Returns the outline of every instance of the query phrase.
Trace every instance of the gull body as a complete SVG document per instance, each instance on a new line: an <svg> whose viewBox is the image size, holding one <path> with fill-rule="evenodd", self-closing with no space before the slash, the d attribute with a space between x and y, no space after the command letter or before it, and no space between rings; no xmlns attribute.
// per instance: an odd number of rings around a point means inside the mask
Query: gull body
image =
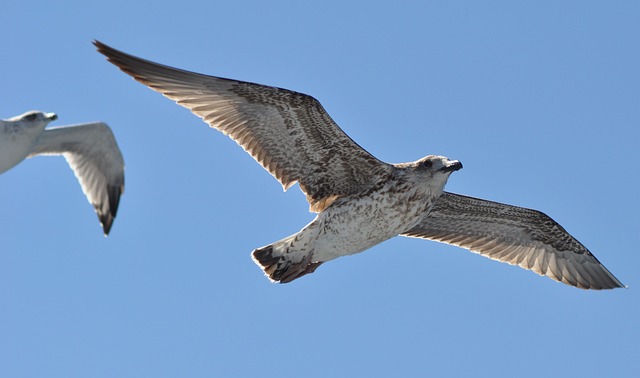
<svg viewBox="0 0 640 378"><path fill-rule="evenodd" d="M321 264L339 257L359 253L416 226L430 210L434 203L441 194L448 178L451 173L462 168L462 163L439 156L428 156L415 162L408 164L389 165L388 176L377 186L368 191L338 198L325 208L321 210L313 221L299 232L280 241L254 251L253 257L257 264L261 266L273 281L285 283L312 272Z"/></svg>

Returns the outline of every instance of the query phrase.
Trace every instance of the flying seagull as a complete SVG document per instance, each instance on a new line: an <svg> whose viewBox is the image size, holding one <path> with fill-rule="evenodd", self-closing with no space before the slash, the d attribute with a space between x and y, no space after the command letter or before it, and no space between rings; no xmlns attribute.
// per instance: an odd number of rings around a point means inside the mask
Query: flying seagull
<svg viewBox="0 0 640 378"><path fill-rule="evenodd" d="M398 235L428 239L459 246L493 259L522 267L564 283L585 289L608 289L624 286L587 249L550 218L541 212L446 192L442 190L451 173L463 168L459 161L431 155L410 163L391 164L380 161L358 145L343 132L314 97L289 90L195 73L159 64L124 53L95 40L94 45L112 63L136 80L187 108L211 126L232 138L287 189L298 182L310 205L310 211L318 213L315 219L299 232L274 243L254 250L251 256L273 282L287 283L313 271L321 264L341 256L355 254Z"/></svg>
<svg viewBox="0 0 640 378"><path fill-rule="evenodd" d="M0 120L0 174L12 168L27 158L39 155L63 155L73 170L81 185L83 192L94 207L103 228L104 234L108 235L117 212L120 197L124 190L124 161L110 128L106 124L98 122L44 129L50 122L58 119L56 114L37 111L31 111L5 120Z"/></svg>

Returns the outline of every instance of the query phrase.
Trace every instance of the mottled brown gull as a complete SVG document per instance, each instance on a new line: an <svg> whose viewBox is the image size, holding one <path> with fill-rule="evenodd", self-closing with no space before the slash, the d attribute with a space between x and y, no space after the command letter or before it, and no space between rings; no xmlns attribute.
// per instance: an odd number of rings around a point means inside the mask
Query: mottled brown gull
<svg viewBox="0 0 640 378"><path fill-rule="evenodd" d="M316 99L304 94L284 89L200 74L174 68L138 58L94 41L99 51L112 63L136 80L187 108L211 126L232 138L287 189L297 182L307 197L311 211L318 213L315 219L296 234L253 251L252 257L272 281L289 282L314 271L321 264L341 256L355 254L398 235L430 239L460 246L493 259L522 267L564 283L586 289L608 289L623 286L587 249L550 218L541 212L445 192L443 188L451 173L462 168L461 162L431 155L410 163L391 164L380 161L358 145L342 131Z"/></svg>

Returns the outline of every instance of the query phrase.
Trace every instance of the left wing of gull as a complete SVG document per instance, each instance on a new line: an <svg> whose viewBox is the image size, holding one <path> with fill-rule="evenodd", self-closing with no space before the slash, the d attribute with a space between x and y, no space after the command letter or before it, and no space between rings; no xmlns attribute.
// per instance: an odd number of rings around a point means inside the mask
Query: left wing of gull
<svg viewBox="0 0 640 378"><path fill-rule="evenodd" d="M110 62L141 83L175 101L236 142L281 183L285 190L295 183L299 183L310 204L310 210L318 212L327 207L337 198L365 191L386 180L392 170L391 166L377 159L352 140L333 120L317 100L309 95L280 88L195 73L159 64L130 55L110 47L98 41L94 41L98 51L106 56Z"/></svg>
<svg viewBox="0 0 640 378"><path fill-rule="evenodd" d="M83 192L94 207L104 230L104 234L108 235L117 212L119 201L124 189L124 160L111 130L106 124L98 122L79 125L58 127L45 130L39 139L33 150L28 157L39 155L63 155L73 170L81 185Z"/></svg>
<svg viewBox="0 0 640 378"><path fill-rule="evenodd" d="M430 213L415 227L401 235L405 236L429 239L461 247L495 260L522 267L566 284L585 289L609 289L625 286L600 263L593 254L561 226L543 212L445 192L436 202Z"/></svg>

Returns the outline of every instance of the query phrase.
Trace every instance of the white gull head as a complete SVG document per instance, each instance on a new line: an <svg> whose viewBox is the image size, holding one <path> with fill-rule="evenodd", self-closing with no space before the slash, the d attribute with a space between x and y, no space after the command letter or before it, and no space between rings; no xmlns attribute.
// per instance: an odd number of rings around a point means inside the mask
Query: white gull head
<svg viewBox="0 0 640 378"><path fill-rule="evenodd" d="M46 113L33 110L5 120L0 120L0 174L12 168L26 158L30 152L47 125L58 117L55 113Z"/></svg>
<svg viewBox="0 0 640 378"><path fill-rule="evenodd" d="M423 186L428 187L439 195L442 191L451 173L462 168L462 164L457 160L451 160L443 156L429 155L414 162L394 164L398 169L410 172L413 179L413 184L418 187Z"/></svg>

